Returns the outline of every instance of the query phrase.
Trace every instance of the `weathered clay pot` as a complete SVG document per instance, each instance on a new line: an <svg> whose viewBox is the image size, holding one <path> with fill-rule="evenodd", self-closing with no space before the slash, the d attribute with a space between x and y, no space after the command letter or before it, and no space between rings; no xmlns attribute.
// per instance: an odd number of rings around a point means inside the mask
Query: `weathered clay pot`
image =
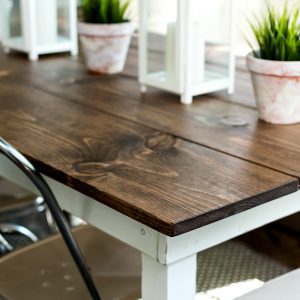
<svg viewBox="0 0 300 300"><path fill-rule="evenodd" d="M131 39L134 29L133 23L129 22L114 24L93 24L78 22L78 30L87 66L90 71L95 73L112 74L121 72L124 67Z"/></svg>
<svg viewBox="0 0 300 300"><path fill-rule="evenodd" d="M288 62L267 60L255 58L251 52L247 57L247 66L251 73L252 81L255 93L259 115L260 119L273 124L291 124L300 122L300 61Z"/></svg>

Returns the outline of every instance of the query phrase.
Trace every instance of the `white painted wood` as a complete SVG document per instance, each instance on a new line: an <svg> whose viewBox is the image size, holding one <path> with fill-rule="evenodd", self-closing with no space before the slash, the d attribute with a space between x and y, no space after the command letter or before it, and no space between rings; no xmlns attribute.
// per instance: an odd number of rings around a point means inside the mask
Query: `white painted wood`
<svg viewBox="0 0 300 300"><path fill-rule="evenodd" d="M30 51L30 53L28 55L29 60L32 61L37 61L39 57L40 56L36 53L38 52Z"/></svg>
<svg viewBox="0 0 300 300"><path fill-rule="evenodd" d="M37 27L35 15L36 11L36 2L33 0L23 0L22 12L24 16L24 20L23 27L22 27L25 40L28 41L29 48L29 52L28 57L31 61L35 61L38 60L37 41Z"/></svg>
<svg viewBox="0 0 300 300"><path fill-rule="evenodd" d="M186 104L186 105L194 103L193 102L193 97L192 93L189 92L191 91L186 91L185 93L181 95L181 100L180 100L182 104Z"/></svg>
<svg viewBox="0 0 300 300"><path fill-rule="evenodd" d="M15 37L11 38L9 33L4 41L4 43L8 45L11 49L20 50L29 53L30 49L30 48L33 43L29 34L29 28L31 24L30 19L30 15L32 12L32 8L31 11L29 6L32 0L20 0L20 11L21 21L22 33L20 37ZM14 45L16 45L16 48L14 48Z"/></svg>
<svg viewBox="0 0 300 300"><path fill-rule="evenodd" d="M229 39L228 41L229 47L227 71L226 75L220 73L218 77L222 77L219 81L209 77L203 76L205 72L205 65L203 62L203 71L200 72L199 81L193 79L193 70L195 69L193 63L193 45L192 36L194 32L193 25L201 24L201 19L198 23L194 23L197 21L193 16L193 0L178 0L173 3L177 3L177 21L175 26L176 30L175 65L175 72L174 76L167 76L169 72L162 72L148 73L148 59L147 38L148 30L147 26L148 10L148 0L140 0L140 17L139 48L139 80L141 84L155 87L180 95L181 103L187 104L191 104L193 96L199 95L224 89L228 89L229 94L234 92L235 74L235 60L234 45L236 12L236 0L230 0L230 9L231 19L229 23ZM205 52L203 48L198 58L202 61L204 61ZM171 84L167 77L175 77L175 84ZM196 27L200 29L199 36L203 36L201 27ZM173 53L173 51L165 51L167 52Z"/></svg>
<svg viewBox="0 0 300 300"><path fill-rule="evenodd" d="M51 44L56 43L58 35L57 8L57 3L59 0L39 0L33 2L34 8L34 15L36 26L35 24L36 32L36 36L37 44Z"/></svg>
<svg viewBox="0 0 300 300"><path fill-rule="evenodd" d="M176 37L176 47L175 51L176 55L175 66L175 85L172 90L176 92L178 91L180 95L184 93L185 87L185 75L184 68L186 61L187 50L185 45L186 39L185 35L186 25L186 2L179 0L177 0L177 14Z"/></svg>
<svg viewBox="0 0 300 300"><path fill-rule="evenodd" d="M205 72L204 82L200 83L195 83L191 86L191 90L190 95L199 95L228 88L229 80L228 76L208 69ZM149 74L146 81L147 85L162 89L170 92L176 94L181 95L184 93L180 89L180 87L175 87L172 84L164 82L165 75L163 70L162 72L157 72ZM183 100L185 97L183 95Z"/></svg>
<svg viewBox="0 0 300 300"><path fill-rule="evenodd" d="M140 84L140 89L141 93L146 93L147 91L147 86L143 84L141 86Z"/></svg>
<svg viewBox="0 0 300 300"><path fill-rule="evenodd" d="M192 94L194 95L198 95L216 91L228 88L229 84L229 79L227 78L223 78L219 79L214 79L208 80L201 84L202 83L193 85Z"/></svg>
<svg viewBox="0 0 300 300"><path fill-rule="evenodd" d="M60 41L59 44L45 45L37 45L37 50L38 54L42 55L43 54L53 53L57 53L57 51L61 52L65 52L69 51L72 46L71 42L62 38L59 38ZM28 52L25 48L21 38L16 37L18 38L12 38L8 40L10 41L6 41L5 46L16 50L24 52Z"/></svg>
<svg viewBox="0 0 300 300"><path fill-rule="evenodd" d="M148 70L148 59L147 61L148 52L147 29L148 19L147 21L147 16L148 0L139 0L139 32L138 39L139 49L140 49L138 53L139 67L139 81L141 85L141 93L145 93L147 89L145 89L146 83L146 78Z"/></svg>
<svg viewBox="0 0 300 300"><path fill-rule="evenodd" d="M191 8L192 10L192 5L191 1L184 1L178 0L180 6L181 4L179 15L180 13L179 23L184 32L180 32L180 35L183 40L179 46L178 46L183 55L182 61L182 65L177 72L183 72L184 76L183 81L184 86L183 88L183 92L181 95L181 104L191 104L193 100L192 90L192 72L193 68L192 66L193 62L192 41L192 28L193 22L192 13Z"/></svg>
<svg viewBox="0 0 300 300"><path fill-rule="evenodd" d="M297 269L274 279L266 283L261 287L243 296L236 298L236 300L281 300L288 299L286 300L298 299L300 294L300 269Z"/></svg>
<svg viewBox="0 0 300 300"><path fill-rule="evenodd" d="M148 75L145 80L146 83L144 84L146 85L159 88L163 90L178 94L179 96L182 92L179 86L174 86L174 83L165 81L165 76L166 76L164 71L160 71L162 72L157 72L149 74Z"/></svg>
<svg viewBox="0 0 300 300"><path fill-rule="evenodd" d="M77 1L75 0L70 0L69 3L69 22L70 34L70 38L71 46L70 44L71 54L73 56L77 56L78 54L78 43L77 24Z"/></svg>
<svg viewBox="0 0 300 300"><path fill-rule="evenodd" d="M176 237L169 237L161 235L159 239L159 243L158 260L162 263L169 263L198 252L202 251L238 236L267 224L285 217L297 212L300 211L300 191L296 192L285 196L256 207L200 228ZM163 250L167 248L167 252Z"/></svg>
<svg viewBox="0 0 300 300"><path fill-rule="evenodd" d="M43 31L41 34L38 34L38 29L37 20L43 21L42 15L38 19L39 10L36 5L40 6L39 0L20 0L20 4L22 23L22 38L18 37L12 37L8 34L4 35L3 40L3 46L7 49L13 49L27 53L30 60L37 60L39 56L43 54L65 52L70 51L72 55L77 55L78 51L77 28L77 4L75 0L69 0L69 19L68 19L70 30L70 38L55 37L54 31L57 26L53 26L54 22L58 22L54 8L51 9L52 13L52 18L56 18L51 23L51 34L52 36L51 41L46 43L46 40L42 36L48 33ZM3 24L9 22L9 14L3 12L4 20L2 20ZM6 5L10 0L2 0L5 5L3 5L4 9L8 9L10 5ZM45 1L55 1L53 0L42 0ZM56 1L54 5L58 5ZM46 17L50 17L50 15Z"/></svg>
<svg viewBox="0 0 300 300"><path fill-rule="evenodd" d="M163 265L152 258L142 253L142 300L149 300L194 300L196 292L196 273L197 269L196 254L171 264Z"/></svg>
<svg viewBox="0 0 300 300"><path fill-rule="evenodd" d="M76 55L76 53L77 49L73 48L73 42L65 38L59 37L58 38L58 43L42 45L37 45L37 52L40 54L44 54L62 52L66 52L70 51L72 55ZM70 50L71 48L71 52Z"/></svg>
<svg viewBox="0 0 300 300"><path fill-rule="evenodd" d="M236 4L236 0L230 0L230 11L229 16L230 14L229 31L229 67L228 72L229 80L228 91L229 95L234 93L235 85L235 70L236 66L235 47L235 42L236 30L235 26L236 22L236 9L237 11Z"/></svg>

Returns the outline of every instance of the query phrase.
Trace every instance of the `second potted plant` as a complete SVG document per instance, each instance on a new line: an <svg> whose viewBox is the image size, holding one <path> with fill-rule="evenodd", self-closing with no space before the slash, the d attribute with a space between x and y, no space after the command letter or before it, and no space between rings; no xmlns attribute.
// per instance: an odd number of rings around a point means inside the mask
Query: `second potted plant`
<svg viewBox="0 0 300 300"><path fill-rule="evenodd" d="M284 8L281 13L269 4L267 8L267 15L261 20L257 19L257 24L250 23L253 32L259 47L257 50L252 47L253 51L247 57L247 66L250 71L256 97L259 116L262 120L275 124L291 124L300 122L300 37L299 8L295 8L291 11L288 10L286 2Z"/></svg>
<svg viewBox="0 0 300 300"><path fill-rule="evenodd" d="M94 73L111 74L118 73L122 71L124 67L131 39L134 29L134 24L125 18L130 1L122 2L119 0L83 0L82 6L83 14L83 22L78 22L78 30L88 70Z"/></svg>

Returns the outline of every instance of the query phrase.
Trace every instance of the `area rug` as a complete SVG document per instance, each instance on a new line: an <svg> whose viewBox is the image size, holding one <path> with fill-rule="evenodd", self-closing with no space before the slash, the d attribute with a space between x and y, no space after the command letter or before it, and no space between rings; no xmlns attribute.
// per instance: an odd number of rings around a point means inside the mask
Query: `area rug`
<svg viewBox="0 0 300 300"><path fill-rule="evenodd" d="M266 256L256 252L241 242L233 240L214 247L198 254L197 263L198 272L197 273L197 295L196 300L231 300L261 286L265 282L280 275L290 271L290 268Z"/></svg>

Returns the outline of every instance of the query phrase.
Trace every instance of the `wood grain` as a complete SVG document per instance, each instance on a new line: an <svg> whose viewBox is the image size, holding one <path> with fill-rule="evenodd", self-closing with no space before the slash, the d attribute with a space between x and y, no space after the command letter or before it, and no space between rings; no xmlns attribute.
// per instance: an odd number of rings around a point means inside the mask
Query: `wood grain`
<svg viewBox="0 0 300 300"><path fill-rule="evenodd" d="M1 79L0 81L9 83L17 75L20 79L19 83L32 85L40 89L68 99L138 123L205 146L273 169L300 178L300 147L298 141L300 137L300 125L282 126L277 126L258 121L257 112L253 109L244 105L239 105L220 100L226 99L226 93L209 94L198 98L192 106L183 106L178 103L178 97L152 89L144 97L140 93L136 78L122 75L107 77L92 76L88 74L80 61L72 60L68 57L48 58L36 64L27 63L23 58L15 57L6 60L2 59L4 68L12 74ZM238 72L237 88L242 89L244 94L239 93L232 98L241 97L240 102L249 103L246 97L253 99L249 75L243 69ZM224 122L228 118L236 118L245 122L245 126L230 126ZM130 73L136 65L136 56L131 56L128 61ZM19 70L24 70L25 76Z"/></svg>
<svg viewBox="0 0 300 300"><path fill-rule="evenodd" d="M40 91L35 88L10 81L0 81L0 118L1 122L0 135L18 148L45 174L169 236L175 236L293 192L298 189L298 180L292 177L198 145L160 131L102 112L94 107L78 103ZM85 99L89 104L89 94ZM127 112L132 110L127 106Z"/></svg>

